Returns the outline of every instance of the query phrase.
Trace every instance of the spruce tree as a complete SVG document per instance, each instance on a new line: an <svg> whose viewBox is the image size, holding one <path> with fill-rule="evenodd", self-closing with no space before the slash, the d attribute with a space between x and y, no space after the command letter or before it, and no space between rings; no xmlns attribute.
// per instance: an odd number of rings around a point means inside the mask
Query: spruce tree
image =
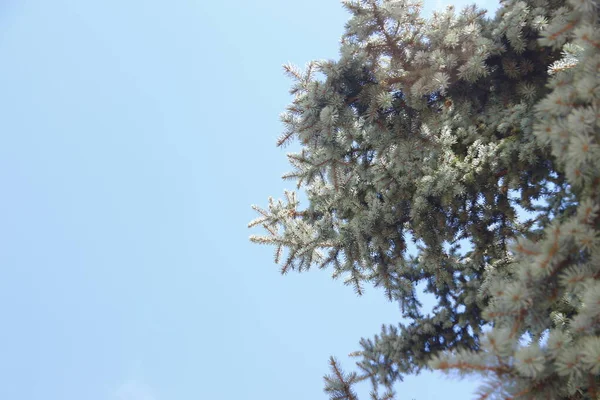
<svg viewBox="0 0 600 400"><path fill-rule="evenodd" d="M339 60L311 61L303 71L287 64L283 69L293 80L293 101L280 117L286 129L278 142L279 147L297 139L302 151L287 155L294 170L283 177L295 181L309 201L301 210L296 192L286 191L283 200L269 199L268 208L253 207L261 215L248 226L264 226L265 235L250 237L253 242L272 245L282 273L326 267L361 294L365 284L381 288L390 301L398 302L408 323L383 327L378 336L361 340L356 372L345 373L332 357L331 374L325 377L325 390L332 399L356 399L353 384L370 378L373 399L394 399L393 385L405 375L428 369L481 376L480 399L600 399L600 21L597 0L505 0L492 19L473 4L456 13L452 6L426 20L420 17L421 4L414 0L347 0L342 3L351 15L341 40ZM431 314L424 314L415 289L422 282L437 302ZM415 242L419 254L407 254L409 241Z"/></svg>

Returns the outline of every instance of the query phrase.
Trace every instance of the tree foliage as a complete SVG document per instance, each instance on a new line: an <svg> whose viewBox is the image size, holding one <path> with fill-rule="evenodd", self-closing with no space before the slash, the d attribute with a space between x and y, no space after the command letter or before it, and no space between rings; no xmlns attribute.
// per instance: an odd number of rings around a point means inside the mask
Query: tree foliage
<svg viewBox="0 0 600 400"><path fill-rule="evenodd" d="M390 301L398 302L408 323L383 327L380 335L360 341L358 372L344 374L333 358L325 389L332 399L356 399L352 386L360 380L371 379L374 399L392 399L392 385L406 375L429 369L482 376L480 399L600 399L600 21L597 0L506 0L492 19L474 5L456 13L453 6L427 20L420 17L421 4L411 0L347 0L342 3L351 14L341 44L339 60L313 61L302 71L288 64L284 70L293 80L293 101L281 117L286 128L277 145L299 140L302 151L287 155L294 170L283 177L294 180L308 197L308 207L300 210L296 192L286 191L284 200L269 199L268 209L253 206L260 216L248 225L265 227L266 235L250 237L253 242L273 245L283 273L326 267L361 294L366 283L382 288ZM437 302L432 314L424 314L415 288L421 282ZM406 253L410 240L418 246L418 255Z"/></svg>

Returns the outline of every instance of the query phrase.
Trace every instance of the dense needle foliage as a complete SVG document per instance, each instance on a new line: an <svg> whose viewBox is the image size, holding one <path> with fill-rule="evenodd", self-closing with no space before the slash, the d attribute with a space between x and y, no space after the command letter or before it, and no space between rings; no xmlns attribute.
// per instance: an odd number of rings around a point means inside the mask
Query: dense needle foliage
<svg viewBox="0 0 600 400"><path fill-rule="evenodd" d="M310 62L304 71L285 65L285 71L294 81L291 91L294 98L281 118L286 128L277 145L298 139L302 151L288 155L293 171L285 175L306 192L308 207L300 210L296 192L286 192L284 200L269 200L268 208L253 207L261 215L249 226L264 226L266 235L250 237L252 241L275 246L275 258L284 272L328 267L361 294L366 283L382 288L390 301L398 302L408 323L385 327L372 339L361 339L357 373L345 374L333 358L325 389L332 399L356 399L352 384L364 379L373 381L373 399L393 398L392 385L404 376L425 369L482 374L479 398L534 399L599 399L600 385L600 23L597 0L510 0L502 3L493 20L474 5L457 12L451 7L427 20L420 18L420 3L408 0L350 0L342 2L351 15L342 39L339 60ZM438 303L431 314L423 314L415 287L421 282ZM418 255L407 254L407 242L417 243Z"/></svg>

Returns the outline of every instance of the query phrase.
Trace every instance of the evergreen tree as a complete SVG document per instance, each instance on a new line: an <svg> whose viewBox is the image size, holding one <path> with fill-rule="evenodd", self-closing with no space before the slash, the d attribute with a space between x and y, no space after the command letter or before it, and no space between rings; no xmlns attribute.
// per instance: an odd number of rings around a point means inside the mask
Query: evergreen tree
<svg viewBox="0 0 600 400"><path fill-rule="evenodd" d="M307 270L313 266L331 269L360 295L366 283L382 288L390 301L398 302L408 323L385 327L372 339L361 339L357 372L345 374L333 357L325 389L332 399L356 399L353 383L369 378L373 385L372 399L393 399L392 385L404 376L428 369L482 376L480 399L600 399L600 21L597 0L505 0L492 20L473 4L456 14L452 6L426 20L420 17L421 4L415 0L347 0L342 3L351 15L342 39L339 60L310 62L303 72L288 64L284 70L294 81L291 92L295 99L281 117L286 129L277 145L282 146L296 138L302 145L301 152L287 155L294 170L283 177L295 180L308 197L308 207L300 210L296 192L286 192L284 200L269 199L268 209L253 206L260 216L248 225L265 227L266 235L250 237L253 242L275 245L275 259L283 272ZM437 302L432 314L424 315L414 286L422 282ZM406 254L409 240L417 244L418 255Z"/></svg>

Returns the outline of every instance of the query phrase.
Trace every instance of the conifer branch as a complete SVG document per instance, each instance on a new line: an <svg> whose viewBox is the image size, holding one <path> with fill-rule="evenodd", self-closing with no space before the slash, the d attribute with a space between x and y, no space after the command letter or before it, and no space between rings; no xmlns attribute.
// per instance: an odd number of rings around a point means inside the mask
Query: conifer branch
<svg viewBox="0 0 600 400"><path fill-rule="evenodd" d="M293 101L281 118L286 130L276 143L279 147L298 137L303 152L287 156L294 170L284 176L305 188L310 207L299 212L295 193L286 192L284 201L269 201L268 209L254 208L259 216L248 227L263 226L267 235L250 237L253 242L272 245L282 273L308 270L312 265L333 269L333 278L346 274L346 281L360 296L366 283L383 288L386 298L398 301L409 324L384 329L374 340L361 340L359 368L365 374L345 376L333 361L333 374L326 378L326 390L332 399L356 400L350 386L356 381L370 377L373 385L372 399L379 400L378 386L389 388L403 376L427 367L495 377L481 392L481 399L494 395L508 399L552 398L597 397L600 355L596 358L600 320L600 285L600 154L598 70L600 20L594 0L538 2L534 0L504 1L494 20L483 20L485 13L473 6L456 16L452 8L436 14L428 25L418 16L418 5L402 0L347 0L343 5L351 13L338 61L310 63L303 73L289 64L283 71L293 79ZM424 317L414 287L424 281L437 301L434 315ZM417 255L408 255L404 240L408 232L418 246ZM519 341L526 332L537 340L526 345ZM470 244L458 254L455 244L465 240ZM313 76L315 69L326 75L323 81ZM519 206L529 214L526 218L518 213ZM547 344L536 341L547 334Z"/></svg>

